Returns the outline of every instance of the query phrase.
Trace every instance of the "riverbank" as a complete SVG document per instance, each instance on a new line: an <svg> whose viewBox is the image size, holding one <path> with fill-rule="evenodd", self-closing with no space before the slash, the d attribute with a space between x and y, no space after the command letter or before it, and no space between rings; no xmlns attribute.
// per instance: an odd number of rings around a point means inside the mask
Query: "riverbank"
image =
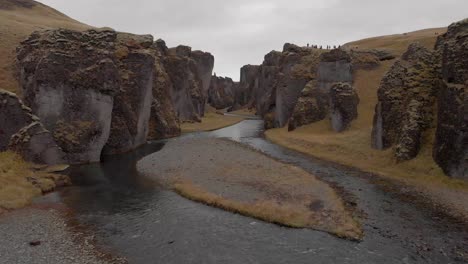
<svg viewBox="0 0 468 264"><path fill-rule="evenodd" d="M127 263L124 259L109 257L109 255L99 252L93 244L94 236L75 231L69 225L60 211L51 208L47 209L32 208L31 207L13 211L5 214L0 217L0 236L2 240L0 244L0 263L15 263L19 264L26 263L46 264L50 263L73 264L79 264L88 263L92 264L123 263Z"/></svg>
<svg viewBox="0 0 468 264"><path fill-rule="evenodd" d="M350 130L340 134L331 132L322 133L327 125L324 122L303 127L293 132L289 132L284 128L265 131L266 138L274 143L310 156L355 168L391 182L411 188L412 192L421 196L431 204L456 218L468 220L468 183L464 181L455 179L445 176L440 168L436 165L431 156L431 149L429 144L424 144L418 157L411 161L396 163L392 158L391 150L385 151L379 151L360 143L366 140L358 130ZM431 140L427 136L424 140Z"/></svg>
<svg viewBox="0 0 468 264"><path fill-rule="evenodd" d="M11 152L0 152L0 212L8 210L20 208L30 204L33 198L41 195L41 194L53 191L56 187L63 186L70 184L70 180L66 176L53 173L55 171L64 169L67 166L54 166L56 167L39 166L25 162L20 156Z"/></svg>
<svg viewBox="0 0 468 264"><path fill-rule="evenodd" d="M213 139L179 139L168 142L162 150L147 157L138 162L137 169L145 175L154 179L185 197L203 203L230 211L286 226L300 228L309 228L328 232L337 236L355 240L362 239L362 231L359 223L353 218L353 214L345 207L343 202L336 192L329 186L312 175L296 167L279 162L261 153L231 141L211 138Z"/></svg>

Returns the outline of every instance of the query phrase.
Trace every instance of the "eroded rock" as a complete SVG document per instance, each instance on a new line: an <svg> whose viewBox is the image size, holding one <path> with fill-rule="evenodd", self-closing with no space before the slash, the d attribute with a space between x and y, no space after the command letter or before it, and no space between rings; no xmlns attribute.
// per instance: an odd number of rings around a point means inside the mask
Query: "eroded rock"
<svg viewBox="0 0 468 264"><path fill-rule="evenodd" d="M212 76L210 87L208 93L208 103L212 106L217 109L224 109L233 106L235 93L239 84L235 82L230 78L224 77Z"/></svg>
<svg viewBox="0 0 468 264"><path fill-rule="evenodd" d="M114 56L115 48L116 33L111 30L92 30L81 32L61 29L33 33L28 39L21 43L17 51L18 68L20 85L22 86L25 102L41 120L47 130L51 131L55 140L67 155L67 160L71 163L99 162L102 149L108 140L112 116L113 102L113 97L119 89L120 79Z"/></svg>
<svg viewBox="0 0 468 264"><path fill-rule="evenodd" d="M442 71L443 84L438 96L438 103L437 128L433 154L435 160L448 176L468 179L468 71L468 18L449 26L447 33L439 37L436 46L442 57Z"/></svg>
<svg viewBox="0 0 468 264"><path fill-rule="evenodd" d="M374 118L374 124L372 134L372 147L379 149L385 149L395 145L395 158L399 161L409 160L415 157L418 153L420 148L422 133L431 126L434 116L434 107L436 91L440 84L438 76L437 63L435 59L436 55L417 43L412 43L403 55L401 59L396 62L382 80L378 92L378 101Z"/></svg>
<svg viewBox="0 0 468 264"><path fill-rule="evenodd" d="M118 33L116 41L116 62L120 79L120 87L114 98L114 104L112 114L112 120L110 134L103 151L106 155L122 153L132 150L141 145L146 143L149 130L149 122L151 110L151 106L153 102L153 83L155 59L148 49L153 44L152 36L141 36L123 33Z"/></svg>
<svg viewBox="0 0 468 264"><path fill-rule="evenodd" d="M344 131L350 124L352 120L356 119L358 115L357 108L359 102L359 98L353 86L348 83L336 83L331 87L329 96L330 100L330 116L332 127L335 131L340 132Z"/></svg>

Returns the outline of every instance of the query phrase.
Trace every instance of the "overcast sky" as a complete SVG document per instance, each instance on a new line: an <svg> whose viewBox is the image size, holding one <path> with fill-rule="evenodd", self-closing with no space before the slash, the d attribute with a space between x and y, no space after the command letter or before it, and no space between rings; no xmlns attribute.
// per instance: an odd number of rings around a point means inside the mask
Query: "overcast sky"
<svg viewBox="0 0 468 264"><path fill-rule="evenodd" d="M281 50L284 43L288 42L304 45L308 44L337 45L367 37L407 32L425 28L446 26L452 22L468 17L468 0L281 0L239 0L235 1L219 0L104 0L39 0L43 3L53 7L73 18L90 25L99 27L108 26L120 31L144 34L151 34L156 38L163 38L169 47L185 44L197 49L211 52L215 57L215 71L218 76L229 76L238 81L240 67L246 64L260 64L265 54L274 49Z"/></svg>

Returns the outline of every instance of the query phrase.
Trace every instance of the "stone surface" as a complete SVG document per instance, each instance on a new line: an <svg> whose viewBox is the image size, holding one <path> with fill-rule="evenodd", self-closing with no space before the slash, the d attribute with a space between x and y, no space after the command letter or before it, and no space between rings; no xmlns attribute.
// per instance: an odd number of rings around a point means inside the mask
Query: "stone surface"
<svg viewBox="0 0 468 264"><path fill-rule="evenodd" d="M164 60L168 50L163 40L158 40L154 43L152 51L155 58L155 66L153 80L153 100L151 108L151 116L149 122L149 129L148 140L155 140L179 136L181 132L179 122L174 109L171 98L171 92L173 88L173 85L170 77L166 71L164 64Z"/></svg>
<svg viewBox="0 0 468 264"><path fill-rule="evenodd" d="M294 109L294 111L289 121L288 128L289 131L293 131L298 127L320 121L326 118L328 114L329 108L329 100L328 93L318 88L317 80L311 80L306 86L301 93L301 95Z"/></svg>
<svg viewBox="0 0 468 264"><path fill-rule="evenodd" d="M240 73L240 79L239 86L235 94L235 101L238 105L243 106L248 105L250 108L254 103L253 93L258 87L258 81L257 77L259 73L260 66L256 65L246 65L241 68Z"/></svg>
<svg viewBox="0 0 468 264"><path fill-rule="evenodd" d="M8 150L13 151L19 154L27 161L43 164L58 164L64 162L64 153L57 145L50 132L46 130L40 122L39 118L33 114L30 108L26 107L23 102L14 94L0 89L0 151L4 151Z"/></svg>
<svg viewBox="0 0 468 264"><path fill-rule="evenodd" d="M151 110L151 106L153 102L153 82L155 59L148 49L153 43L151 36L141 36L122 33L118 33L116 41L116 62L120 79L120 88L114 98L114 104L112 112L112 120L109 138L103 150L103 154L109 155L127 152L134 149L139 146L146 143L149 129L149 122Z"/></svg>
<svg viewBox="0 0 468 264"><path fill-rule="evenodd" d="M17 52L19 78L26 104L31 107L34 113L38 115L47 130L51 131L57 143L67 155L68 162L73 163L99 162L102 149L108 140L112 116L113 102L113 97L119 89L120 79L114 56L116 33L111 30L92 30L81 32L61 29L33 33L28 39L21 43Z"/></svg>
<svg viewBox="0 0 468 264"><path fill-rule="evenodd" d="M171 79L172 85L171 96L175 111L178 117L181 122L188 121L199 121L204 114L204 110L207 99L207 93L210 79L206 76L211 76L214 62L214 59L211 54L198 51L192 52L190 47L184 46L179 46L175 48L168 49L168 54L164 60L164 64L167 74Z"/></svg>
<svg viewBox="0 0 468 264"><path fill-rule="evenodd" d="M438 105L437 128L433 154L435 160L447 175L464 179L468 179L468 71L468 19L449 25L447 33L439 37L436 46L442 57L442 67L441 71L444 84L438 94Z"/></svg>
<svg viewBox="0 0 468 264"><path fill-rule="evenodd" d="M19 130L35 121L39 121L39 118L33 115L31 109L25 106L21 100L14 94L10 92L0 89L0 151L4 151L7 150L11 137L19 131Z"/></svg>
<svg viewBox="0 0 468 264"><path fill-rule="evenodd" d="M235 82L230 78L224 77L212 76L210 87L208 93L208 103L212 106L217 109L224 109L233 106L235 93L239 84Z"/></svg>
<svg viewBox="0 0 468 264"><path fill-rule="evenodd" d="M353 80L352 67L352 58L348 52L340 49L336 49L321 54L319 58L314 58L311 69L315 74L310 77L314 80L309 82L301 94L289 120L289 124L288 128L290 131L302 126L325 119L329 115L332 122L332 126L337 131L343 131L349 124L349 122L356 118L356 109L358 101L352 88L351 84ZM332 102L334 107L329 107ZM351 113L344 113L349 110ZM343 102L343 106L339 105Z"/></svg>
<svg viewBox="0 0 468 264"><path fill-rule="evenodd" d="M22 129L17 133L12 136L8 149L21 155L24 160L38 164L49 164L47 165L62 164L65 162L65 154L55 141L50 132L46 130L40 122L35 121Z"/></svg>
<svg viewBox="0 0 468 264"><path fill-rule="evenodd" d="M416 42L409 46L407 51L403 54L401 59L396 62L387 73L382 80L378 92L378 101L374 118L374 124L372 134L372 147L379 149L384 149L395 146L395 158L399 161L409 160L415 157L418 153L420 148L422 133L430 127L434 118L434 111L435 95L440 83L438 76L436 58L436 54L428 50Z"/></svg>
<svg viewBox="0 0 468 264"><path fill-rule="evenodd" d="M337 132L341 132L345 130L350 124L352 120L356 119L358 115L357 108L359 102L359 98L353 86L348 83L335 83L331 88L329 97L330 99L330 118L333 129Z"/></svg>

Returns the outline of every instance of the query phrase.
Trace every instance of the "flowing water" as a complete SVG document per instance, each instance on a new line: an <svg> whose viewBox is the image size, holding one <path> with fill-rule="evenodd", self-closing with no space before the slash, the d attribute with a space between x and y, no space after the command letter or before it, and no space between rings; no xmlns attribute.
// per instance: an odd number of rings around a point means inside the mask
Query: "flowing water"
<svg viewBox="0 0 468 264"><path fill-rule="evenodd" d="M127 258L130 263L330 263L463 263L462 257L467 247L468 233L463 226L433 215L429 211L401 200L397 195L384 191L359 174L285 149L262 139L263 122L259 120L246 120L236 125L213 132L187 134L183 137L224 137L246 144L284 162L295 164L346 191L347 195L362 213L362 220L365 237L361 243L340 239L326 233L307 229L294 229L282 227L210 207L185 199L170 191L162 189L155 183L136 172L136 162L143 157L164 148L164 141L151 143L131 153L104 158L103 163L72 167L68 172L76 185L61 190L59 194L61 201L72 208L79 223L86 225L95 233L98 243Z"/></svg>

